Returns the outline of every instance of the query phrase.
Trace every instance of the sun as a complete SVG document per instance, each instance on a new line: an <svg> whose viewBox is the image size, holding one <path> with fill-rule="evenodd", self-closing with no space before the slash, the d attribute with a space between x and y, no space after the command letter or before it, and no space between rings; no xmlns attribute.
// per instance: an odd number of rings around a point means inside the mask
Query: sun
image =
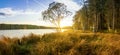
<svg viewBox="0 0 120 55"><path fill-rule="evenodd" d="M67 26L72 26L72 22L70 21L66 21L68 20L64 21L61 21L60 26L61 28Z"/></svg>
<svg viewBox="0 0 120 55"><path fill-rule="evenodd" d="M60 26L61 28L67 26L69 25L65 23L66 22L61 21Z"/></svg>

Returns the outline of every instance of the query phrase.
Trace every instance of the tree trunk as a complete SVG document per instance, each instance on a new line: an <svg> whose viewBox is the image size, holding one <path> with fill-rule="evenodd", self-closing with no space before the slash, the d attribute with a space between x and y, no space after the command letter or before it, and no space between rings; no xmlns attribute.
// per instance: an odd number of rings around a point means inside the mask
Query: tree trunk
<svg viewBox="0 0 120 55"><path fill-rule="evenodd" d="M60 20L58 22L58 31L61 32Z"/></svg>
<svg viewBox="0 0 120 55"><path fill-rule="evenodd" d="M58 22L57 20L58 24L57 27L58 25L58 32L61 32L61 25L60 27L61 18L59 14L58 17Z"/></svg>
<svg viewBox="0 0 120 55"><path fill-rule="evenodd" d="M113 18L112 24L113 22L112 27L113 32L115 29L115 20L114 16L115 18L114 13L114 9L113 7L112 14L112 20Z"/></svg>

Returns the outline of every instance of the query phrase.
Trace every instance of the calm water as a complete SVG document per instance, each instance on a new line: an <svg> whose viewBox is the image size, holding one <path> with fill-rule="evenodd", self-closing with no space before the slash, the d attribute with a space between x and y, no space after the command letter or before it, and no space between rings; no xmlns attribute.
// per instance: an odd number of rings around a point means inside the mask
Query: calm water
<svg viewBox="0 0 120 55"><path fill-rule="evenodd" d="M21 37L29 35L30 33L39 34L44 35L42 34L55 32L57 31L54 29L28 29L24 30L20 29L22 30L0 30L0 37L3 36L7 36L12 38L13 37Z"/></svg>

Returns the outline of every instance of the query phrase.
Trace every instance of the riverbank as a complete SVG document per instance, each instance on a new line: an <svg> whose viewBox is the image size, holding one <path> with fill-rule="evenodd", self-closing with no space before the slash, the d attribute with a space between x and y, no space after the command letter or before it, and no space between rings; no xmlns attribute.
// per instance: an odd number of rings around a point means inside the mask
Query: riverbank
<svg viewBox="0 0 120 55"><path fill-rule="evenodd" d="M104 33L95 33L97 34L91 33L83 33L79 31L74 32L72 31L68 32L53 33L41 35L30 34L29 36L25 36L21 38L14 38L2 37L0 40L0 55L120 55L120 34Z"/></svg>

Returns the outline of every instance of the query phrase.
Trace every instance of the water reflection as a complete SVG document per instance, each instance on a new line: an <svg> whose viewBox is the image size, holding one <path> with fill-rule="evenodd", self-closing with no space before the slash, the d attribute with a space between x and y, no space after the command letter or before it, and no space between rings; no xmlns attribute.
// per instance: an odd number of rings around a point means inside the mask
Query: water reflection
<svg viewBox="0 0 120 55"><path fill-rule="evenodd" d="M43 35L43 34L48 33L56 32L56 30L54 29L27 29L23 30L0 30L0 37L3 36L12 37L10 38L15 37L23 37L25 34L25 36L30 34L31 33Z"/></svg>

